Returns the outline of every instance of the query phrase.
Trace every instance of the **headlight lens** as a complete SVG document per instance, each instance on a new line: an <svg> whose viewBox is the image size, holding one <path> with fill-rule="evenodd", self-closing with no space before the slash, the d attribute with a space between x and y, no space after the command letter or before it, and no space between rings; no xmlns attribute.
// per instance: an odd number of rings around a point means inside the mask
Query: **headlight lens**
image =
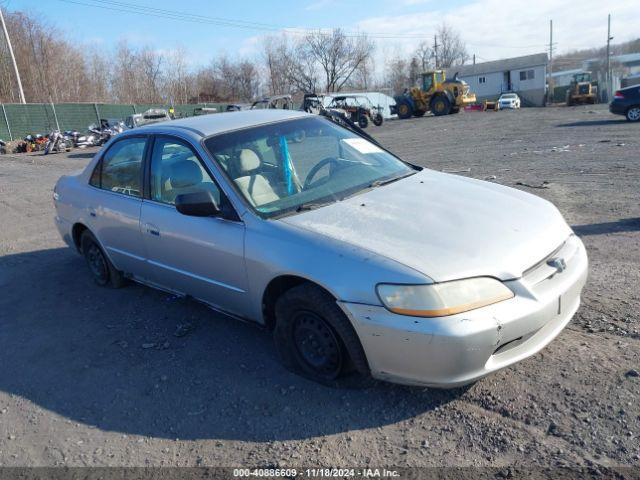
<svg viewBox="0 0 640 480"><path fill-rule="evenodd" d="M410 285L378 284L377 289L378 295L386 308L395 313L403 315L426 317L436 317L452 315L472 310L506 300L514 297L514 293L500 281L490 277L479 277L468 279L425 285Z"/></svg>

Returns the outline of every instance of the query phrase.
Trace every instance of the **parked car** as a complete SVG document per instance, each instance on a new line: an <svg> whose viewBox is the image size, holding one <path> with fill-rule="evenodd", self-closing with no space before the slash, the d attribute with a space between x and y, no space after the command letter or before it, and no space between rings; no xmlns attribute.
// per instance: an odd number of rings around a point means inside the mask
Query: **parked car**
<svg viewBox="0 0 640 480"><path fill-rule="evenodd" d="M628 121L635 122L640 121L640 86L635 85L633 86L621 89L615 92L613 99L609 107L611 113L625 116Z"/></svg>
<svg viewBox="0 0 640 480"><path fill-rule="evenodd" d="M381 108L373 107L370 102L365 96L349 95L334 96L327 108L330 110L336 110L342 112L353 122L358 124L363 129L367 127L370 121L377 126L381 126L383 122L383 117L380 112Z"/></svg>
<svg viewBox="0 0 640 480"><path fill-rule="evenodd" d="M508 108L509 109L519 109L521 106L521 101L519 97L516 93L503 93L498 100L499 108L502 109Z"/></svg>
<svg viewBox="0 0 640 480"><path fill-rule="evenodd" d="M296 111L262 110L193 117L127 131L113 138L80 173L61 177L54 188L57 227L66 243L83 254L96 284L120 287L127 279L196 299L236 318L257 322L271 330L282 362L292 370L314 380L334 385L343 377L347 381L359 375L408 384L448 387L463 385L535 354L560 333L577 310L587 274L587 256L583 245L551 202L509 187L419 167L399 159L380 145L321 116Z"/></svg>
<svg viewBox="0 0 640 480"><path fill-rule="evenodd" d="M198 116L203 115L218 113L218 109L214 107L196 107L198 108L194 108L193 113L194 116Z"/></svg>
<svg viewBox="0 0 640 480"><path fill-rule="evenodd" d="M149 109L141 114L135 114L128 116L124 123L129 129L136 128L141 126L170 120L172 119L167 110L163 109Z"/></svg>
<svg viewBox="0 0 640 480"><path fill-rule="evenodd" d="M266 97L256 101L251 105L250 109L254 110L261 109L280 109L289 110L294 108L293 101L291 95L275 95L277 96Z"/></svg>

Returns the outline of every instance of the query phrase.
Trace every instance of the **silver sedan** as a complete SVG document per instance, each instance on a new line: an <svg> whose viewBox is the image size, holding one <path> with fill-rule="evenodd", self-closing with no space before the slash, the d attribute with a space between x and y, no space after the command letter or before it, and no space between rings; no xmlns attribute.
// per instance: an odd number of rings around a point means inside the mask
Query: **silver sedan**
<svg viewBox="0 0 640 480"><path fill-rule="evenodd" d="M97 284L118 287L132 281L196 299L235 318L256 322L273 331L277 351L286 368L328 385L366 376L406 384L445 387L464 385L536 353L558 335L576 312L587 275L587 257L583 246L554 206L541 198L503 186L439 172L405 163L354 127L341 126L324 117L283 110L264 110L202 116L147 126L123 133L110 141L80 173L60 178L54 190L57 226L66 243L84 255Z"/></svg>

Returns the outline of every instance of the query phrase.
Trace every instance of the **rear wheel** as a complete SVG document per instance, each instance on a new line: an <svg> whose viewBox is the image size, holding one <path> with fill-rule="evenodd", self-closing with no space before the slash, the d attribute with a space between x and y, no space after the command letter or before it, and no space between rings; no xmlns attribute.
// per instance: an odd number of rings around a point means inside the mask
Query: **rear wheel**
<svg viewBox="0 0 640 480"><path fill-rule="evenodd" d="M405 100L398 103L397 108L397 113L399 118L402 119L407 119L411 117L413 113L412 108L409 102Z"/></svg>
<svg viewBox="0 0 640 480"><path fill-rule="evenodd" d="M283 364L292 371L322 384L336 386L338 381L344 382L354 370L365 377L369 377L369 370L364 351L356 334L348 319L336 303L335 299L322 289L312 284L306 283L285 292L276 302L276 326L274 332L275 344Z"/></svg>
<svg viewBox="0 0 640 480"><path fill-rule="evenodd" d="M81 250L84 256L95 283L101 286L106 286L110 285L114 288L121 288L126 282L124 276L116 269L105 254L95 238L87 229L81 236Z"/></svg>
<svg viewBox="0 0 640 480"><path fill-rule="evenodd" d="M367 128L368 124L368 119L366 115L365 114L361 114L358 119L358 123L359 127L363 129Z"/></svg>
<svg viewBox="0 0 640 480"><path fill-rule="evenodd" d="M383 118L382 114L378 113L374 116L373 121L374 125L377 126L381 126L383 123Z"/></svg>
<svg viewBox="0 0 640 480"><path fill-rule="evenodd" d="M630 108L629 108L626 113L626 119L631 122L635 122L640 121L640 106L634 106Z"/></svg>
<svg viewBox="0 0 640 480"><path fill-rule="evenodd" d="M439 95L431 101L431 109L432 113L436 116L440 116L449 114L451 109L451 105L449 100L443 95Z"/></svg>

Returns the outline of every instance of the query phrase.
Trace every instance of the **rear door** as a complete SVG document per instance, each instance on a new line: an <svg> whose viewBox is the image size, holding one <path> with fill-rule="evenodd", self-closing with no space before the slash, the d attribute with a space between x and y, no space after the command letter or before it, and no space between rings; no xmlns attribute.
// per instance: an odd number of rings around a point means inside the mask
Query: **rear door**
<svg viewBox="0 0 640 480"><path fill-rule="evenodd" d="M116 267L124 272L138 274L144 269L145 254L140 232L139 220L142 202L143 168L143 160L146 150L147 136L125 137L111 144L96 167L90 180L93 192L86 206L89 226Z"/></svg>
<svg viewBox="0 0 640 480"><path fill-rule="evenodd" d="M248 312L247 289L247 278L244 259L244 225L233 212L232 208L191 145L186 141L170 136L156 136L150 154L149 188L142 203L141 218L141 228L148 259L149 280L167 289L192 296L225 311L245 317ZM193 192L198 190L209 190L227 215L217 217L195 217L182 215L175 208L176 195Z"/></svg>

